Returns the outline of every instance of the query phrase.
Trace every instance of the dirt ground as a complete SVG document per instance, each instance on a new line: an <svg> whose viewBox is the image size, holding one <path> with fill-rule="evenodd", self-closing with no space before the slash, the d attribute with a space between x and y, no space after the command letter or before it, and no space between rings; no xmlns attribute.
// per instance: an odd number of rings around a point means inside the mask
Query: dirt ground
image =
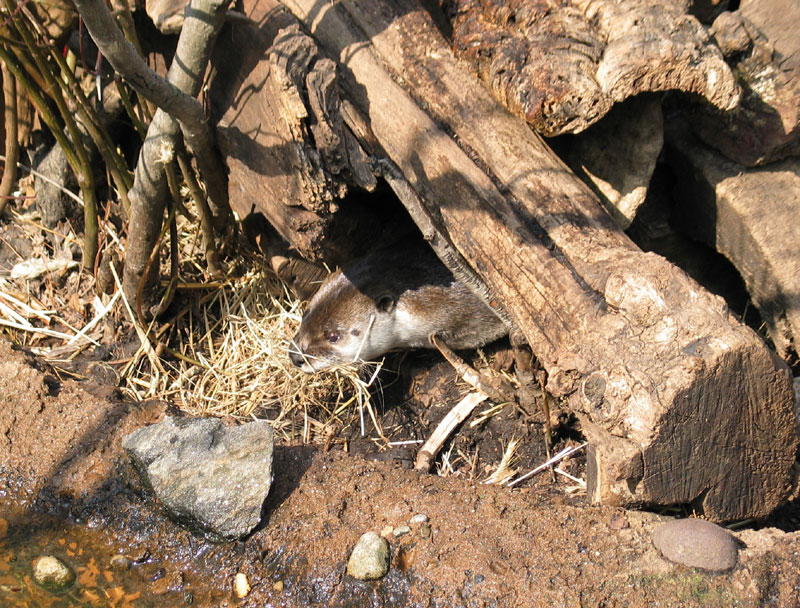
<svg viewBox="0 0 800 608"><path fill-rule="evenodd" d="M562 484L543 476L531 487L514 491L453 477L444 478L408 470L401 459L371 460L334 450L328 452L301 445L276 445L273 483L261 527L245 541L213 545L170 522L141 483L120 448L121 438L136 427L158 420L168 409L162 402L124 403L110 386L57 378L52 368L0 341L0 552L0 606L245 606L249 607L368 606L473 607L484 606L800 606L800 532L768 527L735 531L740 544L739 563L731 573L713 574L675 565L662 558L652 544L652 533L668 515L586 505L582 497L567 495ZM377 582L360 582L344 574L350 550L363 532L404 524L417 512L429 516L431 533L426 538L419 527L391 542L392 562L388 576ZM57 554L78 571L79 584L68 596L49 596L30 582L30 561L43 551ZM234 599L231 589L236 572L246 574L252 589L243 600ZM109 567L113 555L127 555L131 568L120 571Z"/></svg>

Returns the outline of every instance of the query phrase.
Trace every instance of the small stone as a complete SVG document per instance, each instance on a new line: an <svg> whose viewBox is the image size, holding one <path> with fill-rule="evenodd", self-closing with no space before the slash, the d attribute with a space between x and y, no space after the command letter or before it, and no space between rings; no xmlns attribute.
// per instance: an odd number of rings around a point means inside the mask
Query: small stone
<svg viewBox="0 0 800 608"><path fill-rule="evenodd" d="M64 593L72 586L75 581L76 577L75 573L68 565L58 558L53 556L42 556L35 561L33 568L33 577L36 583L49 592L56 594Z"/></svg>
<svg viewBox="0 0 800 608"><path fill-rule="evenodd" d="M393 537L398 538L411 532L411 528L406 525L402 525L393 529Z"/></svg>
<svg viewBox="0 0 800 608"><path fill-rule="evenodd" d="M708 521L694 518L669 521L655 531L653 538L654 545L666 559L687 566L712 571L728 571L736 565L738 549L735 539L723 528Z"/></svg>
<svg viewBox="0 0 800 608"><path fill-rule="evenodd" d="M381 531L380 536L381 536L388 539L393 535L394 527L390 525L386 525Z"/></svg>
<svg viewBox="0 0 800 608"><path fill-rule="evenodd" d="M241 599L247 596L251 588L249 584L248 580L245 574L241 573L238 573L235 575L233 587L234 593L237 598Z"/></svg>
<svg viewBox="0 0 800 608"><path fill-rule="evenodd" d="M613 530L620 530L630 528L630 524L627 518L624 515L618 514L613 516L609 522L608 526Z"/></svg>
<svg viewBox="0 0 800 608"><path fill-rule="evenodd" d="M284 583L281 579L273 584L273 590L280 593L284 590Z"/></svg>
<svg viewBox="0 0 800 608"><path fill-rule="evenodd" d="M429 520L428 516L420 513L415 515L410 518L409 523L411 525L415 525L425 523L427 523Z"/></svg>
<svg viewBox="0 0 800 608"><path fill-rule="evenodd" d="M357 542L348 561L347 573L354 578L362 580L373 580L381 578L387 574L390 562L389 544L386 540L374 532L366 532Z"/></svg>
<svg viewBox="0 0 800 608"><path fill-rule="evenodd" d="M116 555L111 558L110 562L110 566L112 570L121 571L125 571L131 568L132 562L129 558L123 555Z"/></svg>
<svg viewBox="0 0 800 608"><path fill-rule="evenodd" d="M431 529L429 523L426 522L420 525L420 534L422 538L429 538L431 535Z"/></svg>

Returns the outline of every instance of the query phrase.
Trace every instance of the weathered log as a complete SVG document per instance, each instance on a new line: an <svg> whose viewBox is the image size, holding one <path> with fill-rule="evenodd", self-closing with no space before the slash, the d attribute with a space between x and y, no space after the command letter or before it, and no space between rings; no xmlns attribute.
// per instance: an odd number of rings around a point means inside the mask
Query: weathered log
<svg viewBox="0 0 800 608"><path fill-rule="evenodd" d="M598 120L617 102L643 92L675 89L700 95L719 108L726 110L736 106L740 93L718 47L710 43L705 31L695 18L688 14L688 2L640 0L577 0L568 4L552 0L454 0L456 15L453 25L453 44L459 54L471 61L494 94L514 113L525 118L538 131L547 136L579 132Z"/></svg>
<svg viewBox="0 0 800 608"><path fill-rule="evenodd" d="M687 220L682 223L691 236L714 247L731 261L743 278L753 301L759 310L778 353L786 360L796 357L800 349L800 243L797 232L797 221L800 216L800 159L790 159L760 168L748 169L730 161L696 140L686 128L675 126L669 128L668 160L681 177L675 199L678 214Z"/></svg>
<svg viewBox="0 0 800 608"><path fill-rule="evenodd" d="M346 95L366 118L379 149L369 149L374 154L385 154L402 172L427 213L427 236L434 241L448 240L479 274L494 295L489 304L510 314L549 374L548 388L579 414L590 441L590 496L596 501L620 504L693 502L713 520L765 515L787 495L796 446L791 378L787 368L752 331L738 322L720 299L709 294L661 257L640 252L614 224L592 193L565 167L527 126L500 108L458 64L425 13L413 1L289 0L285 2L341 66ZM424 112L398 82L408 87L430 114Z"/></svg>
<svg viewBox="0 0 800 608"><path fill-rule="evenodd" d="M336 69L334 62L320 56L314 41L300 32L296 20L274 1L245 3L251 23L237 23L222 31L212 60L214 74L211 85L212 122L216 123L217 138L229 170L231 207L243 218L254 212L262 212L284 239L306 258L337 263L352 257L356 239L331 236L332 220L350 186L371 191L377 186L365 154L340 117ZM356 227L338 228L346 232L374 232L374 217L355 214Z"/></svg>
<svg viewBox="0 0 800 608"><path fill-rule="evenodd" d="M663 122L660 98L643 95L626 100L616 106L601 120L578 135L567 135L553 141L553 149L568 166L592 188L621 227L628 228L635 217L638 208L644 203L656 163L663 146Z"/></svg>
<svg viewBox="0 0 800 608"><path fill-rule="evenodd" d="M706 107L698 107L692 123L695 131L705 143L717 149L730 159L746 166L765 164L791 156L800 155L800 38L797 34L797 25L800 21L800 4L792 0L777 0L766 2L745 0L738 11L721 14L714 23L711 31L733 66L743 92L742 101L734 110L722 113Z"/></svg>

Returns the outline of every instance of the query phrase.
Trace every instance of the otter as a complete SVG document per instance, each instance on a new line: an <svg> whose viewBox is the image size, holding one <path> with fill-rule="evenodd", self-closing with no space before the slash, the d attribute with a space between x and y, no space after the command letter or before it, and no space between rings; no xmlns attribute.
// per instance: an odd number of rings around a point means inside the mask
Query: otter
<svg viewBox="0 0 800 608"><path fill-rule="evenodd" d="M371 361L390 351L419 348L432 348L428 337L435 334L454 350L480 347L508 333L507 327L485 304L462 283L458 281L423 240L382 249L357 260L328 276L310 302L299 329L289 348L289 355L293 364L309 374L340 364Z"/></svg>

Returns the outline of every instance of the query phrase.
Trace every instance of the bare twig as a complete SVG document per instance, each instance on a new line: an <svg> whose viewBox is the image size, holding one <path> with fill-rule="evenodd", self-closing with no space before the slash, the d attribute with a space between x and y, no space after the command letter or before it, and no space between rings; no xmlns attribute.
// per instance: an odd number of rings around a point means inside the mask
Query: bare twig
<svg viewBox="0 0 800 608"><path fill-rule="evenodd" d="M468 417L477 405L486 400L487 396L479 392L473 392L464 397L445 417L439 424L430 437L420 449L415 460L415 469L428 472L437 453L455 428Z"/></svg>
<svg viewBox="0 0 800 608"><path fill-rule="evenodd" d="M28 52L13 46L16 62L5 49L0 48L0 57L24 88L64 152L77 179L84 202L84 242L83 263L86 268L92 268L97 253L98 243L97 235L98 231L97 208L94 177L73 113L69 109L63 96L61 86L52 66L42 54L28 27L38 27L38 23L29 19L16 18L12 21ZM64 125L60 125L51 111L49 105L29 80L27 75L35 75L40 82L44 84L44 90L50 92L51 98L55 103ZM14 12L16 6L13 0L3 0L3 4L9 12ZM30 63L31 56L36 67ZM28 68L23 71L22 64Z"/></svg>
<svg viewBox="0 0 800 608"><path fill-rule="evenodd" d="M218 252L214 242L214 233L211 212L207 199L183 150L179 150L177 154L178 164L190 194L198 210L206 261L210 275L216 279L222 278L224 274L221 265Z"/></svg>
<svg viewBox="0 0 800 608"><path fill-rule="evenodd" d="M216 229L221 232L228 221L230 213L227 196L227 185L221 160L217 154L210 128L201 103L195 97L200 89L213 42L224 20L224 14L231 0L192 0L188 8L174 60L165 79L148 67L141 56L125 38L102 0L76 0L75 5L97 46L118 73L123 75L139 94L154 102L159 108L175 117L206 181Z"/></svg>
<svg viewBox="0 0 800 608"><path fill-rule="evenodd" d="M553 464L569 456L583 448L587 445L586 442L576 446L567 447L543 463L527 473L506 484L509 488L548 468Z"/></svg>
<svg viewBox="0 0 800 608"><path fill-rule="evenodd" d="M75 4L96 44L113 66L139 93L159 106L148 129L135 173L133 188L130 193L131 207L128 248L123 281L125 292L129 299L135 298L160 231L167 192L165 173L159 162L166 150L170 157L174 156L179 127L195 157L208 189L209 201L217 231L222 232L230 217L225 176L202 105L195 97L200 89L214 40L222 24L229 0L192 0L188 8L175 56L166 80L153 72L119 30L103 0L77 0ZM151 289L159 278L153 272L146 291L148 300L152 298Z"/></svg>
<svg viewBox="0 0 800 608"><path fill-rule="evenodd" d="M490 379L473 368L457 355L446 345L442 339L435 335L431 335L429 339L432 345L436 347L464 380L476 389L480 391L496 403L507 403L514 400L515 391L508 381L500 377Z"/></svg>

